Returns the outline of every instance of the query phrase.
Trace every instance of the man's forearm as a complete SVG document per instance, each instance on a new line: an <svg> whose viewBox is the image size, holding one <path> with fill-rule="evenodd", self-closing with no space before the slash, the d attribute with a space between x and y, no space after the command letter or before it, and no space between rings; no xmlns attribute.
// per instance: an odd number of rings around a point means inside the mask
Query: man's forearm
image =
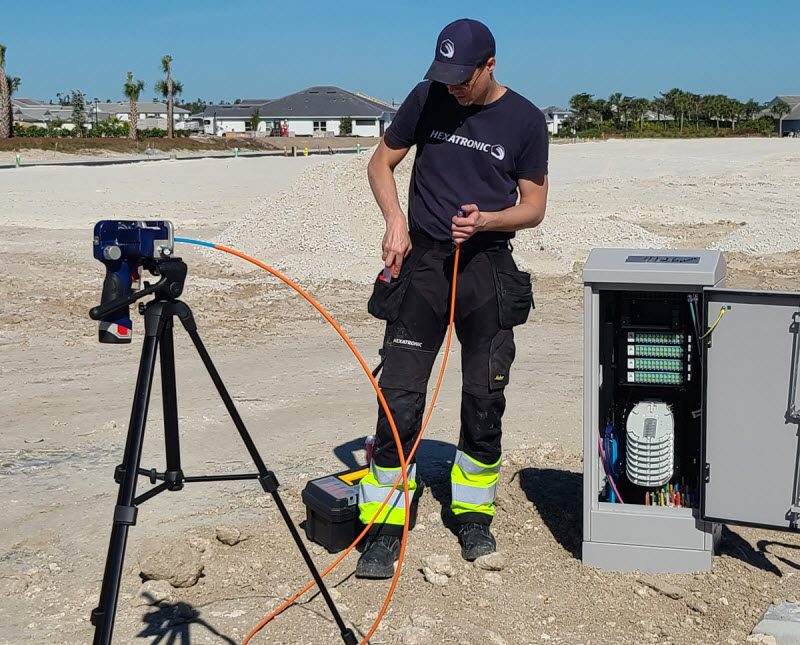
<svg viewBox="0 0 800 645"><path fill-rule="evenodd" d="M496 212L481 212L481 217L484 221L480 229L484 231L515 232L523 229L537 227L542 221L545 214L545 205L521 204Z"/></svg>
<svg viewBox="0 0 800 645"><path fill-rule="evenodd" d="M369 183L376 201L386 221L387 225L398 221L405 222L405 216L400 205L397 190L396 184L392 170L385 166L369 164L368 173Z"/></svg>

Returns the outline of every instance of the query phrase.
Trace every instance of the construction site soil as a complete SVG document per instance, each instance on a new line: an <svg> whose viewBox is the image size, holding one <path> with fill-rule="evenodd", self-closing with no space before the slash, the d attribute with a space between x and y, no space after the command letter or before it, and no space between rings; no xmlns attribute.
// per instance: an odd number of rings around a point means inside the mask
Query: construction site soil
<svg viewBox="0 0 800 645"><path fill-rule="evenodd" d="M495 531L501 558L485 568L461 560L457 539L442 518L449 503L449 471L458 429L461 360L455 342L441 396L419 454L420 475L427 484L395 597L371 643L478 645L540 643L607 645L770 642L750 633L769 603L800 599L800 535L748 527L726 526L712 572L682 575L611 573L582 564L582 263L593 246L713 248L724 249L730 287L800 291L797 197L800 186L800 144L786 140L721 141L611 142L552 146L550 204L542 227L518 235L514 255L534 276L536 310L516 332L518 355L510 380ZM143 331L137 315L131 346L100 346L87 310L99 302L104 267L91 256L91 226L101 218L171 219L178 235L228 243L284 271L310 290L350 334L370 364L375 364L384 329L365 311L371 281L379 267L382 223L365 178L368 154L320 158L207 159L97 168L22 168L0 172L0 228L5 246L0 282L3 413L0 449L0 478L4 491L0 549L0 643L90 643L93 630L88 617L97 602L116 495L113 473L124 447ZM300 494L309 479L364 463L363 440L374 430L375 394L341 340L308 305L276 280L217 252L178 245L190 268L183 300L193 308L201 335L297 523L306 517ZM253 481L195 484L144 503L129 536L114 641L124 643L239 643L256 623L311 578L272 499ZM253 472L253 467L189 340L178 330L176 347L183 467L186 474ZM321 595L310 592L257 635L252 643L316 644L341 642ZM389 584L354 579L354 553L327 580L345 621L361 636L371 627ZM164 469L164 453L158 375L141 466ZM318 545L307 543L320 570L335 558Z"/></svg>

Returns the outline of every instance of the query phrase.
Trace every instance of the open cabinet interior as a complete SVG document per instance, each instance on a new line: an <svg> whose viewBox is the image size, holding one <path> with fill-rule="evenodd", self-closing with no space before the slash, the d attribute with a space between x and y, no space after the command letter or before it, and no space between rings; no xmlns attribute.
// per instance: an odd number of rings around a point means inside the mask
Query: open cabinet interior
<svg viewBox="0 0 800 645"><path fill-rule="evenodd" d="M699 332L701 321L702 294L692 292L607 290L600 292L599 355L601 370L597 439L602 478L598 501L659 507L699 508L702 476L701 440L702 372Z"/></svg>

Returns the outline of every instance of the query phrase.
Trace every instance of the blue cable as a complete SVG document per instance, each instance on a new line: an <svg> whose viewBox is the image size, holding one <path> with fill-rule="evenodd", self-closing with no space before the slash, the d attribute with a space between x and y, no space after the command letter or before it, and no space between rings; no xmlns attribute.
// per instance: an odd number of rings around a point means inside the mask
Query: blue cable
<svg viewBox="0 0 800 645"><path fill-rule="evenodd" d="M212 248L216 248L217 244L208 242L187 238L175 238L174 241L176 242L192 244Z"/></svg>
<svg viewBox="0 0 800 645"><path fill-rule="evenodd" d="M604 430L603 447L605 455L605 464L607 475L616 484L615 476L616 442L613 437L613 423L608 423ZM616 495L613 486L609 485L609 499L610 503L616 503Z"/></svg>

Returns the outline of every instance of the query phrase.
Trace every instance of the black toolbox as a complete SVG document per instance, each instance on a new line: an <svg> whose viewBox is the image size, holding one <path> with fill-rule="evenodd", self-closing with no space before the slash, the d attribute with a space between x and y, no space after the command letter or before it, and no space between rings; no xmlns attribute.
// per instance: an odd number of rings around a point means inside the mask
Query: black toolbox
<svg viewBox="0 0 800 645"><path fill-rule="evenodd" d="M358 482L369 472L366 466L311 480L306 485L302 493L302 498L307 510L305 529L308 539L324 547L331 553L342 551L356 539L365 526L359 521L358 496ZM410 529L415 525L418 501L422 491L422 484L418 477L416 493L413 497L409 521Z"/></svg>

